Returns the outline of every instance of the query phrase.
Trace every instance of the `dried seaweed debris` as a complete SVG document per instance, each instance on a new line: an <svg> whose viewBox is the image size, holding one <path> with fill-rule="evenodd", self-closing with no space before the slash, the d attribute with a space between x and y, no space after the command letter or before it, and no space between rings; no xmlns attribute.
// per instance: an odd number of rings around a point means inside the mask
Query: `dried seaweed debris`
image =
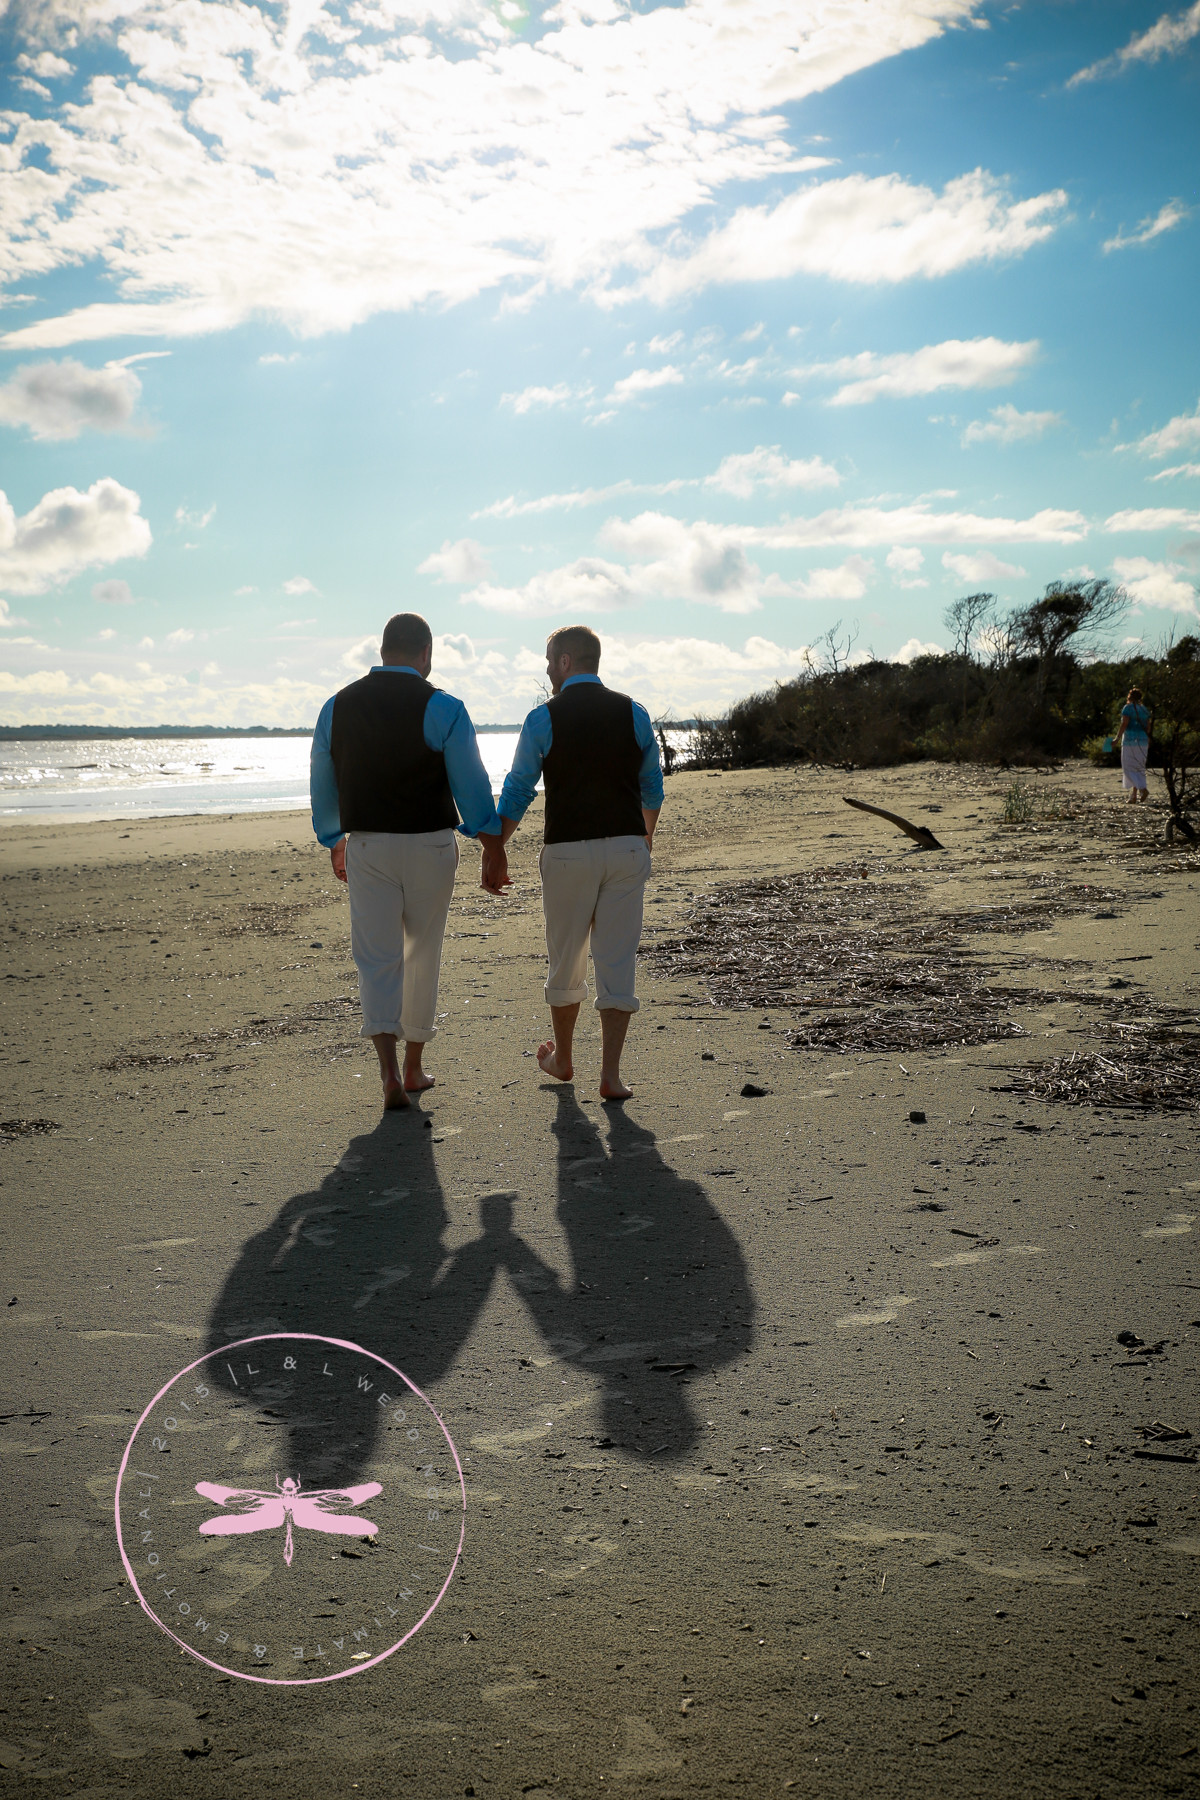
<svg viewBox="0 0 1200 1800"><path fill-rule="evenodd" d="M1200 1033L1177 1026L1150 1025L1126 1027L1124 1042L1114 1049L1098 1052L1074 1052L1044 1063L1026 1065L1012 1071L1012 1081L992 1091L1023 1094L1044 1101L1079 1106L1107 1107L1148 1111L1183 1112L1200 1110Z"/></svg>
<svg viewBox="0 0 1200 1800"><path fill-rule="evenodd" d="M982 1044L1027 1035L1007 1011L1019 991L990 988L961 940L968 933L1018 933L1120 897L1115 889L1039 876L1033 896L940 914L929 912L922 888L886 872L888 864L856 862L810 873L723 884L692 907L685 932L666 937L648 947L648 959L664 973L683 978L703 977L713 1003L735 1009L804 1008L808 1014L787 1035L796 1048L826 1051L901 1050Z"/></svg>

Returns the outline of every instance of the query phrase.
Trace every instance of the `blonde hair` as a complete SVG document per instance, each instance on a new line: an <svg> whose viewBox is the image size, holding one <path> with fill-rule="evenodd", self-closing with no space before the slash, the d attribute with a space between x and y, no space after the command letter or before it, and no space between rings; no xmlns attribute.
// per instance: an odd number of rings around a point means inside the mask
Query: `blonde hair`
<svg viewBox="0 0 1200 1800"><path fill-rule="evenodd" d="M547 657L556 657L566 653L582 671L594 673L598 670L601 654L601 643L597 634L586 626L576 625L558 629L551 633L547 641Z"/></svg>

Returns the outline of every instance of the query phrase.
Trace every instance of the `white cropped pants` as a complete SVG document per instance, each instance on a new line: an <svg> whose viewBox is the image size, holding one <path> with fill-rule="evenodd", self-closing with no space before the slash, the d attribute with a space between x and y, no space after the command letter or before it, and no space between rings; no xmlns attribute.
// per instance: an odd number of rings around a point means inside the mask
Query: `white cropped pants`
<svg viewBox="0 0 1200 1800"><path fill-rule="evenodd" d="M352 955L358 973L363 1037L389 1033L410 1042L427 1042L434 1037L442 945L458 861L457 835L452 828L419 834L350 832L347 839L346 862L350 906Z"/></svg>
<svg viewBox="0 0 1200 1800"><path fill-rule="evenodd" d="M625 836L544 845L540 860L548 960L545 999L550 1006L568 1006L587 998L586 970L589 940L596 985L595 1008L636 1012L640 1006L635 994L635 963L642 929L644 889L651 870L651 856L643 837Z"/></svg>

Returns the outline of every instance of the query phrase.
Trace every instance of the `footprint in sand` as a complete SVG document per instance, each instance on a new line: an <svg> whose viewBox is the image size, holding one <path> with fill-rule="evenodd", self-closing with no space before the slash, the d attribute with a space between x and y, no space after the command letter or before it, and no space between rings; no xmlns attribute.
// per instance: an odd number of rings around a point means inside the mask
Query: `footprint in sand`
<svg viewBox="0 0 1200 1800"><path fill-rule="evenodd" d="M679 1766L682 1759L642 1716L625 1715L623 1721L625 1738L623 1750L615 1771L618 1778L649 1777L668 1774Z"/></svg>
<svg viewBox="0 0 1200 1800"><path fill-rule="evenodd" d="M203 1754L209 1741L197 1723L193 1709L182 1702L160 1699L137 1687L130 1687L121 1697L88 1714L89 1723L102 1738L110 1754L117 1759L133 1759L170 1749ZM121 1689L108 1691L122 1694Z"/></svg>
<svg viewBox="0 0 1200 1800"><path fill-rule="evenodd" d="M1145 1239L1158 1239L1176 1237L1191 1233L1197 1215L1183 1213L1173 1213L1165 1215L1163 1222L1157 1226L1144 1230L1141 1235Z"/></svg>
<svg viewBox="0 0 1200 1800"><path fill-rule="evenodd" d="M396 1285L410 1276L412 1271L410 1265L401 1265L396 1267L386 1268L379 1268L376 1272L379 1278L368 1287L354 1303L354 1310L360 1310L365 1307L379 1294Z"/></svg>
<svg viewBox="0 0 1200 1800"><path fill-rule="evenodd" d="M885 1299L882 1310L871 1312L854 1312L837 1319L835 1323L837 1330L863 1328L893 1322L897 1317L900 1309L913 1303L912 1297L901 1295L893 1295Z"/></svg>
<svg viewBox="0 0 1200 1800"><path fill-rule="evenodd" d="M930 1266L936 1269L962 1267L976 1264L999 1255L1016 1256L1027 1256L1045 1253L1042 1247L1029 1245L1013 1245L1003 1250L992 1248L959 1252L949 1257L931 1262Z"/></svg>
<svg viewBox="0 0 1200 1800"><path fill-rule="evenodd" d="M406 1187L392 1187L383 1190L378 1198L368 1199L368 1207L372 1209L380 1209L393 1205L397 1199L407 1198L412 1190Z"/></svg>
<svg viewBox="0 0 1200 1800"><path fill-rule="evenodd" d="M1033 1582L1054 1586L1079 1587L1087 1585L1087 1577L1046 1559L1019 1555L1000 1562L974 1549L966 1539L954 1533L913 1529L891 1529L863 1522L834 1529L831 1535L837 1540L880 1548L912 1546L924 1553L932 1553L936 1562L926 1561L925 1566L965 1567L980 1575L1011 1581Z"/></svg>

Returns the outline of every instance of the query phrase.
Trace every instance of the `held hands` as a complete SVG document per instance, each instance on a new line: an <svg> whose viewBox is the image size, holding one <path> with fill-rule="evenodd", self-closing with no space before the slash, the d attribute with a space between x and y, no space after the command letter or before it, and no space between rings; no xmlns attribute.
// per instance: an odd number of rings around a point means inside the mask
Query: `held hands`
<svg viewBox="0 0 1200 1800"><path fill-rule="evenodd" d="M513 885L508 873L507 857L502 841L497 837L487 834L479 833L479 839L482 851L480 884L482 889L498 897L502 895L505 889Z"/></svg>
<svg viewBox="0 0 1200 1800"><path fill-rule="evenodd" d="M486 891L496 896L502 895L505 889L513 885L508 873L507 860L503 851L493 852L485 851L482 858L481 869L481 887Z"/></svg>
<svg viewBox="0 0 1200 1800"><path fill-rule="evenodd" d="M346 841L343 837L330 851L331 865L336 879L344 883L348 882L345 865L346 853Z"/></svg>

